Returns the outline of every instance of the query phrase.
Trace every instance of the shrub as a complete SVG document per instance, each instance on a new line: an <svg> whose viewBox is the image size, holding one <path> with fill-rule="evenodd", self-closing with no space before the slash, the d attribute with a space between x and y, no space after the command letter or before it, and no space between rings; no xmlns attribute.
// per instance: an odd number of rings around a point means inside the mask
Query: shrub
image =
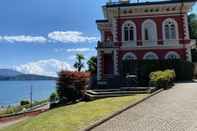
<svg viewBox="0 0 197 131"><path fill-rule="evenodd" d="M150 73L149 78L150 76L150 86L155 86L155 87L167 89L169 86L173 86L174 80L176 76L175 71L171 70L166 70L164 71L157 71Z"/></svg>
<svg viewBox="0 0 197 131"><path fill-rule="evenodd" d="M86 86L90 76L90 74L85 72L75 72L65 71L61 71L59 74L59 76L57 84L57 92L61 102L74 101L83 97L85 93L86 89Z"/></svg>
<svg viewBox="0 0 197 131"><path fill-rule="evenodd" d="M29 104L31 103L27 100L22 100L21 102L20 100L20 105L23 106L31 105Z"/></svg>
<svg viewBox="0 0 197 131"><path fill-rule="evenodd" d="M57 92L54 92L50 95L49 100L51 102L59 100L59 96L58 96Z"/></svg>

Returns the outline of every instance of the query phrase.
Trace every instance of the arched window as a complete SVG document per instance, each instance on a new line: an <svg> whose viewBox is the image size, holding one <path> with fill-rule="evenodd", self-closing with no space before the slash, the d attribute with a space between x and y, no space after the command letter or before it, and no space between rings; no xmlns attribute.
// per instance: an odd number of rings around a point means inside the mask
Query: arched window
<svg viewBox="0 0 197 131"><path fill-rule="evenodd" d="M180 59L180 55L177 53L173 51L169 52L168 52L165 57L165 59Z"/></svg>
<svg viewBox="0 0 197 131"><path fill-rule="evenodd" d="M128 53L127 53L123 56L123 60L136 60L137 58L135 54L131 52Z"/></svg>
<svg viewBox="0 0 197 131"><path fill-rule="evenodd" d="M177 24L175 20L171 19L166 19L163 23L163 29L164 39L167 40L174 40L178 38Z"/></svg>
<svg viewBox="0 0 197 131"><path fill-rule="evenodd" d="M154 21L149 19L149 20L144 21L142 25L142 36L143 40L148 41L157 41L157 30L156 25Z"/></svg>
<svg viewBox="0 0 197 131"><path fill-rule="evenodd" d="M159 59L159 58L156 53L152 52L149 52L145 54L143 58L143 59L148 60L155 60Z"/></svg>
<svg viewBox="0 0 197 131"><path fill-rule="evenodd" d="M132 41L136 40L136 28L135 24L131 21L127 21L123 24L122 31L122 35L123 41Z"/></svg>

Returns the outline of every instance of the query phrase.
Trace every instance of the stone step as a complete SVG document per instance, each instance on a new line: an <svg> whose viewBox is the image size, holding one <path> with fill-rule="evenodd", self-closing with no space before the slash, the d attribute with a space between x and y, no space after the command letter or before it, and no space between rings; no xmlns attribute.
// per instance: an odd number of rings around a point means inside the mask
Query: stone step
<svg viewBox="0 0 197 131"><path fill-rule="evenodd" d="M89 100L92 100L102 98L112 97L125 96L133 95L138 94L144 94L151 93L157 90L155 89L157 88L152 87L146 88L148 87L144 88L146 87L141 87L140 89L139 87L137 91L137 88L131 88L127 89L129 88L115 89L107 89L91 90L87 90L86 95Z"/></svg>
<svg viewBox="0 0 197 131"><path fill-rule="evenodd" d="M123 91L119 91L121 90L117 91L113 91L109 92L110 91L106 92L98 92L90 90L88 90L87 93L93 95L104 95L117 94L133 94L146 93L148 92L148 90L140 91L125 91L127 90Z"/></svg>
<svg viewBox="0 0 197 131"><path fill-rule="evenodd" d="M114 97L127 96L136 95L134 94L129 93L127 94L112 94L100 95L96 95L86 94L86 96L87 96L89 100L101 99L102 98ZM145 94L148 92L139 92L141 93L137 93L140 94Z"/></svg>

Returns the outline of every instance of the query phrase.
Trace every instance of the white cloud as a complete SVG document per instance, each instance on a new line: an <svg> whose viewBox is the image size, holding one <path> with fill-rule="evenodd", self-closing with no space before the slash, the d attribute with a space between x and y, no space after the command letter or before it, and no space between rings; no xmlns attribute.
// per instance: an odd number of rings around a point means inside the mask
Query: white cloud
<svg viewBox="0 0 197 131"><path fill-rule="evenodd" d="M65 31L67 32L61 31L55 31L50 33L49 32L48 37L49 39L56 42L67 43L84 43L88 42L87 43L95 42L99 39L96 37L92 37L84 35L82 32L74 31Z"/></svg>
<svg viewBox="0 0 197 131"><path fill-rule="evenodd" d="M53 50L56 52L88 52L97 51L95 49L91 48L71 48L67 49L57 48Z"/></svg>
<svg viewBox="0 0 197 131"><path fill-rule="evenodd" d="M17 36L0 36L0 41L4 41L12 43L18 42L31 43L46 43L47 41L47 39L45 37L41 36L36 36L24 35L21 35Z"/></svg>
<svg viewBox="0 0 197 131"><path fill-rule="evenodd" d="M99 39L96 37L87 36L81 32L75 31L55 31L47 34L49 36L41 36L23 35L4 35L0 36L0 42L4 42L15 43L19 42L28 43L51 43L49 42L58 43L56 42L65 43L92 43L97 41Z"/></svg>
<svg viewBox="0 0 197 131"><path fill-rule="evenodd" d="M90 48L71 48L73 49L68 49L65 51L70 52L83 52L96 51L94 49Z"/></svg>
<svg viewBox="0 0 197 131"><path fill-rule="evenodd" d="M65 61L61 61L56 59L50 59L46 60L41 60L33 62L32 62L25 64L17 66L14 67L14 69L20 72L22 72L26 74L35 74L40 75L53 76L57 76L57 72L61 71L62 69L67 70L73 70L72 66L71 66L67 63Z"/></svg>

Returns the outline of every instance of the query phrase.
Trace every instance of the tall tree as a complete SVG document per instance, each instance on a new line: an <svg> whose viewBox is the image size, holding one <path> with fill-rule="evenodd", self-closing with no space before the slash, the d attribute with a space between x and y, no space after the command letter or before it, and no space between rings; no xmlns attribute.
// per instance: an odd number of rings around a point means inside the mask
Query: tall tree
<svg viewBox="0 0 197 131"><path fill-rule="evenodd" d="M192 13L188 15L188 22L189 26L190 38L192 39L196 39L197 41L197 15L193 13Z"/></svg>
<svg viewBox="0 0 197 131"><path fill-rule="evenodd" d="M74 68L76 68L78 72L82 72L81 71L84 66L84 63L81 61L85 60L85 58L83 54L77 54L76 57L76 61L74 65L73 64Z"/></svg>
<svg viewBox="0 0 197 131"><path fill-rule="evenodd" d="M92 73L92 74L96 74L97 70L97 58L94 56L92 56L87 62L88 67L88 71Z"/></svg>

